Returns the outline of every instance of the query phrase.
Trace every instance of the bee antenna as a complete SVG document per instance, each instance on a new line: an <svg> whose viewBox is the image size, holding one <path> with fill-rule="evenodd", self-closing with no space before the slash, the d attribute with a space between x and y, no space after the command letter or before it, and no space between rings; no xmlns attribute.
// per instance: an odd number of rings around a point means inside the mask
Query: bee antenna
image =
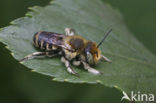
<svg viewBox="0 0 156 103"><path fill-rule="evenodd" d="M112 30L111 28L104 36L104 37L97 46L98 49L99 47L102 43L103 43L106 38L110 33Z"/></svg>

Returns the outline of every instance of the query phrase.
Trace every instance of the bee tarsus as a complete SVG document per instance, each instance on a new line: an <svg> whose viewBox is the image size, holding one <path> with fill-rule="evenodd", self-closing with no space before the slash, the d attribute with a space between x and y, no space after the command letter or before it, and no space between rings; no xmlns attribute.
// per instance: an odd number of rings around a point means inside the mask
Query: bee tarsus
<svg viewBox="0 0 156 103"><path fill-rule="evenodd" d="M83 65L86 70L91 73L96 75L103 74L103 73L89 66L86 62L82 62Z"/></svg>

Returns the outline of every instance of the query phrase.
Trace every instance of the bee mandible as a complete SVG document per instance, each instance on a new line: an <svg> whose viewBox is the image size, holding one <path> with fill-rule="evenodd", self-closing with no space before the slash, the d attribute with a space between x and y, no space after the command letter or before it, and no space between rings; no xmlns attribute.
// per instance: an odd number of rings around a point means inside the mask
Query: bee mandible
<svg viewBox="0 0 156 103"><path fill-rule="evenodd" d="M52 32L41 31L34 34L33 40L34 46L43 51L39 52L35 52L26 56L22 59L21 58L20 62L42 56L54 57L55 56L61 56L61 60L65 65L67 69L68 72L77 76L79 76L79 74L72 69L71 64L78 66L83 65L84 69L93 74L101 74L103 73L93 68L92 66L96 65L100 60L104 60L108 62L111 62L111 60L101 54L101 50L99 48L100 46L108 35L112 30L112 29L109 30L104 37L100 42L98 45L96 43L86 39L76 34L75 30L70 28L65 28L65 34L66 35Z"/></svg>

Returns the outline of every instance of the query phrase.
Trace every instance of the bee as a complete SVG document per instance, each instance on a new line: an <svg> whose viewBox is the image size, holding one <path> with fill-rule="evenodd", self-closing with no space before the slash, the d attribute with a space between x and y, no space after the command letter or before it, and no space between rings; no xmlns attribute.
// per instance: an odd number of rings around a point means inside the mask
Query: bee
<svg viewBox="0 0 156 103"><path fill-rule="evenodd" d="M101 50L99 48L100 46L108 35L113 30L111 29L109 30L104 37L100 42L98 45L96 43L89 40L85 39L79 35L76 35L76 33L74 29L69 28L65 28L65 34L66 35L53 32L51 32L41 31L34 34L33 40L34 46L38 48L43 51L37 52L35 52L26 56L22 59L21 58L20 62L42 56L54 57L55 56L61 56L61 60L65 65L67 69L68 72L77 76L79 76L79 74L72 69L71 64L78 66L83 65L84 69L93 74L101 74L103 73L93 68L94 65L99 64L97 63L101 60L104 60L108 62L111 62L111 60L101 54Z"/></svg>

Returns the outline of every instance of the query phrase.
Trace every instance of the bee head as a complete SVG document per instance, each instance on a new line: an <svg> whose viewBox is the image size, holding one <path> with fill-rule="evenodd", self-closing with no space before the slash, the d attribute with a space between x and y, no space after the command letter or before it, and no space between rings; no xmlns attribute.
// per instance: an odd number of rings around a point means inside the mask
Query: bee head
<svg viewBox="0 0 156 103"><path fill-rule="evenodd" d="M97 46L96 43L92 42L91 41L87 43L85 50L86 57L86 61L91 65L93 65L97 64L101 57L101 51L99 49L100 45L101 45L112 30L111 28L104 36L103 38Z"/></svg>
<svg viewBox="0 0 156 103"><path fill-rule="evenodd" d="M96 44L97 43L92 42L88 42L85 49L86 61L89 63L87 64L93 65L97 64L101 56L101 52L98 48Z"/></svg>

